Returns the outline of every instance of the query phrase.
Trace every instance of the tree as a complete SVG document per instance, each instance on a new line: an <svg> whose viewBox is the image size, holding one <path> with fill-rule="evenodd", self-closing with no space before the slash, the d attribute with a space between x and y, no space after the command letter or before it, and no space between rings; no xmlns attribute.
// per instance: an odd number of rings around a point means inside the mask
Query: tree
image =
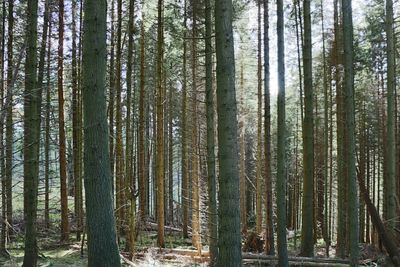
<svg viewBox="0 0 400 267"><path fill-rule="evenodd" d="M13 159L13 128L14 130L13 121L13 88L12 84L14 79L13 75L14 69L13 55L14 41L14 2L10 0L8 3L8 29L7 52L7 87L6 100L7 104L6 111L6 139L5 146L6 150L5 173L6 187L5 191L6 197L6 205L7 221L9 225L13 225L13 215L12 217L13 209L12 200L13 196L12 193L12 181Z"/></svg>
<svg viewBox="0 0 400 267"><path fill-rule="evenodd" d="M284 25L283 4L283 0L277 0L277 31L278 41L277 45L278 49L278 123L277 164L277 221L277 230L278 254L279 256L278 261L278 265L282 267L289 266L288 262L286 228L286 170L285 149L286 129L285 96L285 65L284 61L285 57L284 50Z"/></svg>
<svg viewBox="0 0 400 267"><path fill-rule="evenodd" d="M108 129L106 113L105 85L106 63L106 1L88 0L84 2L83 39L83 50L82 79L84 122L84 171L85 175L84 180L85 186L87 221L88 251L88 267L109 266L120 266L120 261L117 243L111 191L111 182L110 157L108 149Z"/></svg>
<svg viewBox="0 0 400 267"><path fill-rule="evenodd" d="M198 130L198 118L197 111L198 113L197 96L197 44L196 40L197 36L197 11L196 0L192 0L192 18L193 22L192 29L192 86L193 89L192 96L192 148L191 152L192 172L192 243L195 248L201 253L200 218L200 194L199 171Z"/></svg>
<svg viewBox="0 0 400 267"><path fill-rule="evenodd" d="M58 102L59 106L58 110L59 120L59 154L60 178L61 210L61 242L67 242L69 238L68 206L67 184L66 161L66 149L64 113L64 97L63 88L64 70L63 66L64 62L64 0L59 0L59 10L58 47Z"/></svg>
<svg viewBox="0 0 400 267"><path fill-rule="evenodd" d="M258 40L257 71L257 108L258 106L257 113L257 154L256 177L256 231L259 235L262 230L262 167L262 60L261 49L262 45L261 22L261 1L258 1L258 36Z"/></svg>
<svg viewBox="0 0 400 267"><path fill-rule="evenodd" d="M264 71L264 93L265 97L264 102L265 109L264 114L264 139L265 169L265 176L266 198L266 203L265 207L266 213L266 229L265 248L265 252L269 255L275 255L274 234L273 212L272 193L272 182L271 159L271 134L270 91L270 86L269 43L269 0L264 0Z"/></svg>
<svg viewBox="0 0 400 267"><path fill-rule="evenodd" d="M215 7L216 54L217 62L217 101L218 123L218 139L219 149L218 153L219 165L219 238L218 242L219 254L217 262L217 266L221 267L228 266L234 267L241 266L241 246L240 223L240 216L238 207L240 206L239 177L238 141L237 136L238 130L235 85L234 41L233 36L232 23L233 9L231 0L215 0Z"/></svg>
<svg viewBox="0 0 400 267"><path fill-rule="evenodd" d="M187 46L185 41L183 47L183 60L182 81L182 100L181 123L181 131L182 153L182 190L182 198L183 220L183 237L186 238L188 237L188 224L189 202L189 188L188 165L187 128L187 76L186 72L187 64ZM184 30L184 39L188 38L187 37L187 1L185 0L184 3L184 24L183 22Z"/></svg>
<svg viewBox="0 0 400 267"><path fill-rule="evenodd" d="M140 44L140 82L139 105L139 121L138 144L139 156L138 160L139 166L138 165L139 170L138 175L139 175L139 179L138 183L139 187L139 215L142 222L146 217L146 185L145 187L146 179L146 173L145 169L146 165L145 160L145 128L146 124L145 117L145 43L144 16L142 11L141 31Z"/></svg>
<svg viewBox="0 0 400 267"><path fill-rule="evenodd" d="M313 98L312 61L312 38L311 25L310 2L309 0L304 0L304 36L303 57L304 79L304 101L305 109L303 125L303 168L304 172L303 185L302 218L301 245L301 250L300 255L305 256L312 257L314 253L314 243L310 241L314 239L313 227L314 213L314 204L313 206L314 198L314 150L313 146L314 140Z"/></svg>
<svg viewBox="0 0 400 267"><path fill-rule="evenodd" d="M130 0L129 3L128 39L127 73L127 100L126 107L127 105L126 124L126 149L125 180L125 191L129 205L127 209L128 222L127 237L127 250L132 258L134 252L135 234L135 225L136 199L135 194L136 188L135 184L136 184L133 171L133 135L132 137L133 129L132 120L133 122L132 109L133 74L133 60L134 38L134 16L135 2L134 0Z"/></svg>
<svg viewBox="0 0 400 267"><path fill-rule="evenodd" d="M344 68L345 72L344 83L344 91L346 118L345 122L346 128L346 143L348 147L346 151L348 164L347 172L348 178L347 190L348 194L348 207L349 229L350 266L358 266L358 247L359 235L358 200L359 202L356 169L356 156L355 133L354 84L353 48L353 32L352 9L352 0L343 0L342 8L343 16L343 33L344 55Z"/></svg>
<svg viewBox="0 0 400 267"><path fill-rule="evenodd" d="M74 203L75 215L77 223L77 230L76 234L78 242L80 238L83 225L83 209L82 188L81 165L80 148L79 150L80 143L81 119L79 98L78 83L78 70L77 47L76 36L77 32L76 27L76 21L77 1L73 0L72 3L72 107L73 125L72 129L73 133L73 165L74 189L75 201Z"/></svg>
<svg viewBox="0 0 400 267"><path fill-rule="evenodd" d="M26 30L26 49L25 72L24 110L24 209L25 231L25 243L23 267L37 267L37 255L38 251L37 244L37 232L36 228L38 193L39 157L40 131L40 110L41 90L37 90L37 30L38 0L28 0L26 10L27 17Z"/></svg>
<svg viewBox="0 0 400 267"><path fill-rule="evenodd" d="M397 207L396 203L398 199L396 193L396 173L395 171L396 167L395 163L396 157L396 141L395 137L396 123L395 124L396 117L395 110L396 106L395 99L395 85L396 81L395 72L395 52L393 22L393 0L386 0L386 20L387 62L387 140L387 174L385 184L386 185L385 192L386 219L389 223L391 230L396 227L396 218L397 216L396 211Z"/></svg>
<svg viewBox="0 0 400 267"><path fill-rule="evenodd" d="M164 247L164 221L165 216L164 211L164 180L165 178L164 161L164 96L163 75L165 75L163 62L164 56L164 0L158 0L158 16L157 39L157 66L156 75L157 79L156 112L156 129L157 133L156 156L156 168L157 198L157 213L158 235L157 243L159 247Z"/></svg>

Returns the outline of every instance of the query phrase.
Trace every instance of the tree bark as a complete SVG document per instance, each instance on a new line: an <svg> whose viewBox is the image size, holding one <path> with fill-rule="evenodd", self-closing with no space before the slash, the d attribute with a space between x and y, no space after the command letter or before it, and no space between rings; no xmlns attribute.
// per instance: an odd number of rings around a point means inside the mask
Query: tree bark
<svg viewBox="0 0 400 267"><path fill-rule="evenodd" d="M277 227L278 249L278 253L279 257L278 261L278 265L284 267L289 266L288 261L287 247L286 226L286 171L285 164L286 166L285 154L286 152L285 147L286 125L285 120L286 116L285 107L285 64L284 41L284 25L283 4L283 0L277 0L277 34L278 38L277 42L278 52L278 129L277 136L278 134L277 153L277 190Z"/></svg>
<svg viewBox="0 0 400 267"><path fill-rule="evenodd" d="M88 0L84 2L83 41L83 59L82 82L84 117L84 163L85 183L87 222L88 250L88 267L103 266L120 266L120 260L116 237L114 216L111 191L112 185L110 165L110 157L108 143L108 131L105 94L106 88L105 82L106 70L106 1Z"/></svg>
<svg viewBox="0 0 400 267"><path fill-rule="evenodd" d="M219 165L219 238L218 242L219 252L219 256L217 262L217 266L222 267L226 266L237 267L241 266L241 246L240 223L240 215L238 207L240 206L239 177L239 156L237 135L238 133L235 82L234 47L234 42L232 24L233 9L231 0L215 0L215 20L216 42L217 68L217 102L218 124L218 139L219 149L218 153Z"/></svg>
<svg viewBox="0 0 400 267"><path fill-rule="evenodd" d="M36 226L37 212L38 192L39 158L40 132L40 113L41 91L37 89L37 30L38 0L28 0L26 10L27 19L26 28L26 39L27 45L26 50L25 73L24 110L24 209L25 231L25 239L23 267L37 267L37 255L38 251L37 244L37 233Z"/></svg>

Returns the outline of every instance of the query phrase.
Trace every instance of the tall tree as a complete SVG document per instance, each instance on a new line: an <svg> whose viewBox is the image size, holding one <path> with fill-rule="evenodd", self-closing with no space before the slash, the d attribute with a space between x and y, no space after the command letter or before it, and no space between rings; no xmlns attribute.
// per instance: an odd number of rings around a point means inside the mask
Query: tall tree
<svg viewBox="0 0 400 267"><path fill-rule="evenodd" d="M158 0L158 17L157 40L157 66L156 75L157 79L156 106L156 129L157 133L156 156L156 162L157 206L158 239L157 239L159 247L164 247L164 225L165 221L164 204L164 181L165 177L164 162L164 90L163 75L165 75L163 62L164 56L164 0Z"/></svg>
<svg viewBox="0 0 400 267"><path fill-rule="evenodd" d="M183 47L183 56L182 93L182 100L181 123L181 131L182 153L182 198L183 220L183 237L187 238L188 236L189 197L189 185L188 166L187 127L187 73L186 75L187 67L187 45L185 40L184 42ZM184 20L183 24L184 28L184 39L186 40L187 36L187 1L185 0L184 3Z"/></svg>
<svg viewBox="0 0 400 267"><path fill-rule="evenodd" d="M284 41L284 23L283 4L283 0L277 0L277 34L278 38L277 42L278 52L278 129L277 136L278 134L277 153L277 199L277 231L278 253L279 256L278 261L278 265L282 267L289 266L288 262L286 228L286 176L285 143L286 132L285 91L285 64Z"/></svg>
<svg viewBox="0 0 400 267"><path fill-rule="evenodd" d="M198 130L198 118L197 111L198 113L197 100L197 44L196 40L197 36L197 9L196 0L192 0L192 18L193 22L192 29L192 74L192 141L191 159L192 165L192 243L195 248L201 253L200 220L200 190L199 171Z"/></svg>
<svg viewBox="0 0 400 267"><path fill-rule="evenodd" d="M342 8L343 16L343 33L344 55L344 68L345 72L344 83L344 90L346 117L345 123L346 127L346 144L348 147L347 151L346 149L348 165L347 169L348 181L347 187L348 197L349 238L350 262L351 266L358 266L358 259L359 249L358 247L359 235L358 200L359 202L356 169L356 156L355 133L355 125L354 90L354 77L353 54L353 31L352 8L352 0L343 0Z"/></svg>
<svg viewBox="0 0 400 267"><path fill-rule="evenodd" d="M396 221L397 213L396 215L397 204L396 204L398 197L396 194L396 175L395 171L396 167L395 163L396 157L396 147L395 132L396 128L395 121L395 105L396 107L395 98L395 85L396 81L395 70L395 58L394 33L393 26L394 22L393 15L393 0L386 0L386 21L387 61L387 139L387 176L384 176L386 180L384 184L386 185L385 192L386 220L388 220L390 228L393 229L396 227Z"/></svg>
<svg viewBox="0 0 400 267"><path fill-rule="evenodd" d="M81 233L83 225L82 226L83 214L82 187L81 168L81 160L79 148L80 142L80 126L81 118L79 108L78 76L78 72L77 45L76 39L77 35L76 23L77 1L73 0L72 3L72 70L72 115L73 125L72 129L73 133L73 166L74 188L75 201L74 204L75 216L77 224L77 228L76 235L78 242L80 239Z"/></svg>
<svg viewBox="0 0 400 267"><path fill-rule="evenodd" d="M117 32L116 55L116 70L115 75L116 109L115 120L116 124L115 157L115 186L116 191L117 227L120 235L124 233L123 227L123 223L125 218L125 204L124 167L123 149L122 128L122 67L122 0L117 0Z"/></svg>
<svg viewBox="0 0 400 267"><path fill-rule="evenodd" d="M83 40L83 58L82 81L84 116L84 163L84 177L86 201L88 245L88 267L103 266L120 266L120 260L118 248L116 240L116 234L111 189L111 182L110 157L108 149L108 127L107 123L105 89L106 59L107 50L106 49L106 1L90 0L84 1Z"/></svg>
<svg viewBox="0 0 400 267"><path fill-rule="evenodd" d="M27 17L26 30L26 50L25 73L24 110L24 209L25 231L25 239L23 267L37 267L37 255L38 251L37 242L37 233L36 224L37 214L38 192L39 158L40 132L40 121L41 91L37 89L37 30L38 0L28 0L26 10Z"/></svg>
<svg viewBox="0 0 400 267"><path fill-rule="evenodd" d="M145 42L144 15L143 9L142 12L140 42L140 82L139 105L139 123L138 144L139 156L138 160L139 166L139 173L138 171L139 179L138 183L139 187L139 213L141 221L144 221L146 214L146 201L147 197L146 192L146 173L145 166L146 168L145 153L145 128L146 124L145 117Z"/></svg>
<svg viewBox="0 0 400 267"><path fill-rule="evenodd" d="M58 100L59 108L58 106L59 124L59 159L60 183L61 205L61 241L64 242L68 241L69 237L68 207L67 182L66 157L65 123L64 120L64 94L63 90L64 74L64 10L64 0L59 0L59 6L58 45Z"/></svg>
<svg viewBox="0 0 400 267"><path fill-rule="evenodd" d="M261 48L262 46L261 21L261 1L258 1L258 30L257 34L258 38L258 42L257 69L257 128L257 154L256 177L256 231L259 235L262 230L262 167L262 54Z"/></svg>
<svg viewBox="0 0 400 267"><path fill-rule="evenodd" d="M136 187L136 182L134 177L133 164L134 166L133 159L133 126L131 122L133 121L132 110L132 102L133 80L133 67L134 33L134 18L135 0L129 0L129 7L128 36L127 76L126 77L127 81L126 120L126 149L125 154L126 161L125 168L125 190L127 199L129 202L127 216L128 223L127 232L127 251L129 251L131 257L133 257L135 237L135 223L136 199L135 195Z"/></svg>
<svg viewBox="0 0 400 267"><path fill-rule="evenodd" d="M5 143L6 155L5 168L6 190L5 192L6 196L6 205L7 221L9 225L13 225L13 219L12 212L13 214L12 197L12 181L13 159L13 115L13 90L12 85L14 78L13 76L14 68L13 52L14 46L14 1L10 0L8 3L8 29L7 52L7 81L6 104L7 102L6 111L6 138Z"/></svg>
<svg viewBox="0 0 400 267"><path fill-rule="evenodd" d="M240 222L240 215L238 207L240 206L239 177L238 166L239 168L237 132L238 134L235 81L234 42L232 26L233 7L231 0L215 0L215 7L216 54L217 62L217 102L218 124L218 139L219 149L218 153L219 165L219 237L218 241L219 253L217 262L217 266L221 267L228 266L234 267L241 266L241 245Z"/></svg>
<svg viewBox="0 0 400 267"><path fill-rule="evenodd" d="M303 57L304 81L304 99L305 109L303 125L303 169L304 173L303 184L302 219L301 244L301 250L300 255L305 256L312 257L314 253L314 242L310 242L314 239L313 227L314 211L314 160L314 147L313 149L314 137L313 100L312 60L312 38L311 21L310 0L303 0L304 18L304 34Z"/></svg>
<svg viewBox="0 0 400 267"><path fill-rule="evenodd" d="M264 41L263 45L264 51L264 106L264 138L265 170L266 206L265 204L266 216L266 229L265 248L265 252L269 255L275 254L274 235L273 210L272 198L272 182L271 159L271 129L270 96L270 68L269 45L269 0L264 0Z"/></svg>

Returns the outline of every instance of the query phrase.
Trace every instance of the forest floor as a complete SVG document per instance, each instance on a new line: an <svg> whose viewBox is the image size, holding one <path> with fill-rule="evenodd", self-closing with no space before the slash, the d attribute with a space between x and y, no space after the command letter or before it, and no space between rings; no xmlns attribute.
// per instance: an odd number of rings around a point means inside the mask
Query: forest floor
<svg viewBox="0 0 400 267"><path fill-rule="evenodd" d="M136 253L133 260L129 260L126 254L122 252L121 259L122 266L135 267L199 267L208 266L208 247L205 245L200 256L191 245L191 239L186 239L181 237L181 233L177 231L166 231L165 249L160 250L157 246L157 232L153 229L141 232L136 243ZM71 242L68 244L60 245L59 238L59 229L54 226L49 230L39 232L39 266L46 267L82 267L87 266L87 254L86 245L83 246L83 251L81 251L81 242L73 241L74 233L71 233ZM290 261L290 266L322 266L343 267L349 265L339 261L335 263L334 256L334 248L330 248L330 260L333 262L318 262L318 259L325 259L325 249L322 240L317 243L316 248L316 254L317 262L306 262L293 257L298 254L299 238L295 239L289 235L288 244L289 253L294 261ZM17 230L12 242L9 245L9 250L11 257L8 259L0 258L0 266L9 267L14 267L21 266L23 259L23 230ZM265 254L254 252L245 252L244 257L243 266L277 266L276 258L266 258ZM369 258L374 260L367 260L363 266L386 266L378 262L383 262L384 256L377 251L367 246L362 248L363 259ZM125 247L125 240L120 240L120 247L122 251ZM43 225L39 225L39 229L44 229Z"/></svg>

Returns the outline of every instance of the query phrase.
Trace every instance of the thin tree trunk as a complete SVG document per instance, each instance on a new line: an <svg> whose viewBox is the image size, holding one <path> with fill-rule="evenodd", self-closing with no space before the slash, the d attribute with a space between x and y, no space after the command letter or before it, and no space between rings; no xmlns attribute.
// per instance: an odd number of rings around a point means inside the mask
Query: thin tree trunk
<svg viewBox="0 0 400 267"><path fill-rule="evenodd" d="M139 215L142 222L146 219L146 200L147 199L146 192L146 174L145 167L146 169L145 154L145 129L146 125L145 118L145 59L145 44L144 15L142 10L141 32L140 43L140 83L139 106L139 145L138 143L139 157L138 161L139 163Z"/></svg>
<svg viewBox="0 0 400 267"><path fill-rule="evenodd" d="M314 243L310 241L314 239L313 223L314 213L314 206L313 202L314 196L314 122L313 113L313 97L312 62L312 44L311 21L310 0L304 0L304 36L303 57L304 79L304 90L305 96L304 100L305 108L304 118L302 131L303 133L303 169L304 173L303 186L302 216L301 247L300 255L310 257L314 256Z"/></svg>
<svg viewBox="0 0 400 267"><path fill-rule="evenodd" d="M257 146L256 169L256 231L259 235L262 230L262 175L262 69L261 48L262 44L261 31L261 1L258 1L258 29L257 33L258 37L257 72L257 131Z"/></svg>
<svg viewBox="0 0 400 267"><path fill-rule="evenodd" d="M265 205L266 227L265 250L266 254L271 255L275 255L274 235L274 231L272 193L272 181L271 158L271 128L270 95L270 71L269 42L269 1L265 0L264 3L264 93L265 97L264 102L265 109L264 118L264 137L265 169L265 186L266 200Z"/></svg>
<svg viewBox="0 0 400 267"><path fill-rule="evenodd" d="M125 209L125 198L124 167L122 131L122 85L121 81L122 77L122 63L121 59L122 55L122 0L117 0L117 33L116 56L116 67L115 80L116 102L116 118L115 116L116 126L115 157L115 164L116 168L115 175L116 193L117 227L119 235L124 235Z"/></svg>
<svg viewBox="0 0 400 267"><path fill-rule="evenodd" d="M82 179L80 175L81 173L80 167L81 167L79 151L79 147L80 139L79 141L80 121L79 111L78 86L78 77L77 60L77 56L76 29L76 14L77 4L76 0L72 0L72 99L73 133L73 166L74 188L74 203L75 217L77 225L76 237L79 242L81 238L82 225L80 225L82 215L81 210L82 212L82 200L80 197L82 193Z"/></svg>
<svg viewBox="0 0 400 267"><path fill-rule="evenodd" d="M45 181L45 208L44 212L45 222L45 226L48 230L50 227L50 217L49 213L50 209L50 167L50 131L51 95L51 47L52 43L51 42L51 38L48 38L47 63L47 85L46 92L45 123ZM49 35L51 37L52 29L51 19L49 22Z"/></svg>
<svg viewBox="0 0 400 267"><path fill-rule="evenodd" d="M12 190L12 180L13 158L13 88L12 84L14 79L13 74L14 64L13 60L14 38L14 0L8 0L8 29L7 52L7 85L6 100L7 104L6 111L6 122L5 145L5 169L6 189L5 193L7 202L6 208L7 214L7 221L9 225L13 225L13 218L12 214L13 212L12 197L13 199ZM11 235L12 231L7 234Z"/></svg>
<svg viewBox="0 0 400 267"><path fill-rule="evenodd" d="M156 122L157 139L156 152L156 162L157 206L158 240L158 247L164 247L164 222L165 224L164 204L164 164L164 101L163 75L165 75L163 62L164 56L164 0L158 0L158 18L157 41L157 81L156 104L156 111L157 115Z"/></svg>
<svg viewBox="0 0 400 267"><path fill-rule="evenodd" d="M6 255L9 253L6 251L8 230L7 219L7 199L5 191L6 191L5 166L4 128L4 119L1 119L0 124L0 146L1 152L0 159L1 181L1 192L2 190L1 199L2 212L1 216L2 220L1 227L0 246L1 254ZM1 99L3 99L5 91L4 83L4 79L5 47L5 38L6 10L6 6L5 1L2 1L2 15L3 13L1 24L1 56L0 61L1 70L1 80L0 87ZM1 109L3 110L5 106L4 102L1 100Z"/></svg>
<svg viewBox="0 0 400 267"><path fill-rule="evenodd" d="M188 237L188 228L189 206L189 188L188 165L188 158L187 135L187 76L186 72L187 52L187 46L185 41L183 45L183 73L182 96L182 104L181 121L182 155L182 198L183 220L183 237L186 238ZM187 36L187 1L185 0L184 9L184 39L186 40Z"/></svg>
<svg viewBox="0 0 400 267"><path fill-rule="evenodd" d="M241 63L240 78L240 112L239 119L240 141L240 208L241 226L241 230L242 234L246 236L247 232L247 221L246 198L246 169L245 165L246 160L245 153L245 118L244 95L244 71L243 62Z"/></svg>
<svg viewBox="0 0 400 267"><path fill-rule="evenodd" d="M64 73L63 69L64 59L64 0L59 0L59 18L58 41L58 100L59 108L58 106L59 124L59 151L60 183L61 207L61 242L67 242L69 238L69 231L68 208L67 179L66 168L66 144L65 133L64 110L64 98L63 77Z"/></svg>
<svg viewBox="0 0 400 267"><path fill-rule="evenodd" d="M205 0L205 25L206 31L205 48L206 80L206 105L207 127L207 174L208 196L208 222L209 234L210 266L215 266L218 255L218 224L216 179L215 146L215 116L214 107L215 103L214 98L213 75L213 57L212 34L212 13L211 0Z"/></svg>
<svg viewBox="0 0 400 267"><path fill-rule="evenodd" d="M127 222L126 233L126 237L127 241L126 246L126 250L130 253L130 257L133 257L135 242L135 221L136 201L135 194L136 188L133 170L133 129L131 122L133 121L132 110L132 101L133 79L133 67L134 33L134 15L135 1L133 0L129 0L129 7L128 35L128 48L126 81L127 83L126 118L126 143L125 160L126 158L125 167L125 189L126 201L128 202L126 218Z"/></svg>
<svg viewBox="0 0 400 267"><path fill-rule="evenodd" d="M396 191L397 186L396 183L395 163L396 157L395 123L395 85L396 81L395 70L395 54L393 22L393 0L386 0L386 21L387 61L387 138L387 155L386 159L387 171L387 175L385 175L385 183L386 187L385 192L385 205L387 209L386 217L391 232L396 227L397 205L398 197Z"/></svg>
<svg viewBox="0 0 400 267"><path fill-rule="evenodd" d="M289 266L288 261L287 245L286 226L286 173L285 146L286 126L285 120L286 116L285 107L285 64L284 41L284 23L283 4L283 0L277 0L277 34L278 38L277 42L278 52L278 130L277 134L278 138L277 147L277 204L277 235L278 253L279 257L278 262L278 266L285 267Z"/></svg>

